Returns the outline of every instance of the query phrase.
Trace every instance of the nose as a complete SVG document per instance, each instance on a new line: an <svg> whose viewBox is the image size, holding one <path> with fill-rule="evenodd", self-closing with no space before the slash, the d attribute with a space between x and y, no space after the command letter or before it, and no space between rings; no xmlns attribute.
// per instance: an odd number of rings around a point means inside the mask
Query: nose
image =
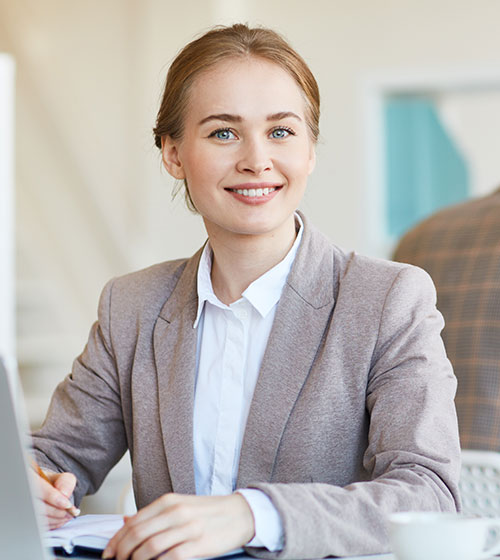
<svg viewBox="0 0 500 560"><path fill-rule="evenodd" d="M264 141L256 139L248 139L242 143L239 155L237 166L238 171L259 175L273 168L272 158L269 152L269 148Z"/></svg>

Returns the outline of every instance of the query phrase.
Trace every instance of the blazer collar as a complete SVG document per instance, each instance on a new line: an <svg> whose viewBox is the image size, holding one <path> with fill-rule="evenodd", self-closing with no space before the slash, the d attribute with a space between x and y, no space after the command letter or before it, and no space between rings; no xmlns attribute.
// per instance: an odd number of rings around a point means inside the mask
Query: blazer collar
<svg viewBox="0 0 500 560"><path fill-rule="evenodd" d="M262 363L248 418L241 451L237 487L243 488L257 482L272 481L275 462L280 442L289 417L316 357L335 302L334 294L337 284L333 247L301 214L305 226L303 239L280 299Z"/></svg>
<svg viewBox="0 0 500 560"><path fill-rule="evenodd" d="M319 309L327 305L333 305L335 298L335 293L338 283L339 267L336 261L334 249L331 243L302 213L298 212L304 224L304 233L302 242L298 250L296 258L287 280L287 285L315 309Z"/></svg>
<svg viewBox="0 0 500 560"><path fill-rule="evenodd" d="M337 272L332 245L301 215L304 225L303 238L279 302L252 401L242 446L237 486L245 487L254 482L271 481L279 444L289 416L312 366L333 308ZM197 331L193 327L197 309L197 297L196 282L198 265L202 248L187 263L174 290L160 312L154 331L154 353L157 368L161 426L166 454L173 490L180 493L195 493L193 442L193 412L196 366Z"/></svg>
<svg viewBox="0 0 500 560"><path fill-rule="evenodd" d="M180 493L195 494L193 440L193 405L195 384L197 332L193 327L197 306L196 279L198 265L202 248L187 263L174 290L161 310L153 332L153 345L157 371L160 419L163 440L173 491Z"/></svg>

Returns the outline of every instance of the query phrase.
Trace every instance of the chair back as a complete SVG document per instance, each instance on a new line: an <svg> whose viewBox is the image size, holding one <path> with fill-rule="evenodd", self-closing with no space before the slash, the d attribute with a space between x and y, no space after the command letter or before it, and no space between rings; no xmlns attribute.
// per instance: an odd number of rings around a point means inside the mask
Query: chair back
<svg viewBox="0 0 500 560"><path fill-rule="evenodd" d="M462 502L462 507L463 513L491 517L500 517L500 453L489 451L466 450L462 450L462 467L459 485Z"/></svg>

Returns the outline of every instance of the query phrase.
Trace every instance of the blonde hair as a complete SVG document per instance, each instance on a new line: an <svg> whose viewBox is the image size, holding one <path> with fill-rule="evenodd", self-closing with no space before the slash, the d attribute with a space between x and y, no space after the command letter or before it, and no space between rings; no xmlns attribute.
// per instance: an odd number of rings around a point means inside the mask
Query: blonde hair
<svg viewBox="0 0 500 560"><path fill-rule="evenodd" d="M317 83L311 71L303 59L279 33L267 28L251 28L244 24L237 24L230 26L217 26L184 47L174 60L168 71L162 100L153 132L156 146L162 149L162 137L169 136L173 139L182 138L184 127L184 120L189 99L189 91L195 79L203 72L220 62L230 58L259 57L276 64L289 73L302 91L306 105L306 119L310 134L314 142L318 141L319 133L320 97ZM186 201L189 209L195 209L186 187Z"/></svg>

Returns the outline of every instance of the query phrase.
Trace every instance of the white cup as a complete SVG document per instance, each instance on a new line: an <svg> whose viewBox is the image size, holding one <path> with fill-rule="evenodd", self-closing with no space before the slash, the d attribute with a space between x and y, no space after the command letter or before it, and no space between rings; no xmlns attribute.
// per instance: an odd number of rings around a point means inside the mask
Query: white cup
<svg viewBox="0 0 500 560"><path fill-rule="evenodd" d="M430 512L403 512L389 515L389 533L393 552L398 560L477 560L489 557L500 553L500 518L484 518L469 516L461 514ZM493 543L489 538L491 529L497 529Z"/></svg>

